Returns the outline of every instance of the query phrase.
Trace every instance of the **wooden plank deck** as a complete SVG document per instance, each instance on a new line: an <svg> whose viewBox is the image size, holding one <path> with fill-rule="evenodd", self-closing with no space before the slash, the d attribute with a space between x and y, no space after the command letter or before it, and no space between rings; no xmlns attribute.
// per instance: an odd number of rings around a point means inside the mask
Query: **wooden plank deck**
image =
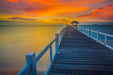
<svg viewBox="0 0 113 75"><path fill-rule="evenodd" d="M59 50L60 50L60 54L57 54L51 68L49 72L49 75L113 75L113 51L100 44L93 40L89 38L83 34L69 26L66 27L66 32L61 43Z"/></svg>

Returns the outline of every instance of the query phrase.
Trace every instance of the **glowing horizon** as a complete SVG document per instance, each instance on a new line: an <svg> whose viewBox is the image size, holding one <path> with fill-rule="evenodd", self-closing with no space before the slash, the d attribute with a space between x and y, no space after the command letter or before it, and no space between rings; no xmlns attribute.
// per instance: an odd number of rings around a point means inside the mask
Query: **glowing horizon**
<svg viewBox="0 0 113 75"><path fill-rule="evenodd" d="M1 0L0 5L0 22L2 21L1 25L2 24L8 24L5 22L12 22L12 21L16 23L17 22L31 23L35 23L37 25L52 25L54 24L61 25L65 23L69 23L74 20L76 20L80 22L80 24L93 24L104 23L108 23L113 22L113 0L80 0L42 0L44 1L38 0Z"/></svg>

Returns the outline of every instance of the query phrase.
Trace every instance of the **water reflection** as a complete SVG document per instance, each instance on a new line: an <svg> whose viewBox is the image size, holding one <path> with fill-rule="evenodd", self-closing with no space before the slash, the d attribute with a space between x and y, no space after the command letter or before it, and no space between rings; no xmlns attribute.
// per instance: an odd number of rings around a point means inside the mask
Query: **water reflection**
<svg viewBox="0 0 113 75"><path fill-rule="evenodd" d="M55 35L55 33L58 33L61 29L64 26L0 26L0 75L7 75L8 72L8 75L15 75L17 71L18 72L25 64L25 54L27 54L29 52L35 52L37 55L52 39L53 41L53 39Z"/></svg>

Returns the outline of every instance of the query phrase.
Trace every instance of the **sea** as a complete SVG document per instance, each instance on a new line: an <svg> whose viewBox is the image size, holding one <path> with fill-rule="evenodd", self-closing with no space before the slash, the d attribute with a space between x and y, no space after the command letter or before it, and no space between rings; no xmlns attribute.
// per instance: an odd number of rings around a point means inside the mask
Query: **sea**
<svg viewBox="0 0 113 75"><path fill-rule="evenodd" d="M40 52L55 38L55 34L60 32L60 30L65 26L55 25L51 25L43 26L39 25L39 26L34 25L30 26L24 26L20 25L16 26L12 25L1 25L0 28L0 75L15 75L25 66L26 62L25 55L30 52L35 52L36 55ZM50 62L49 55L49 49L46 54L41 58L37 64L37 70L39 75L44 75L45 72ZM113 35L113 25L80 25L80 27L82 27L98 31Z"/></svg>
<svg viewBox="0 0 113 75"><path fill-rule="evenodd" d="M93 30L105 33L110 34L112 34L113 36L113 25L80 25L80 27L81 27Z"/></svg>

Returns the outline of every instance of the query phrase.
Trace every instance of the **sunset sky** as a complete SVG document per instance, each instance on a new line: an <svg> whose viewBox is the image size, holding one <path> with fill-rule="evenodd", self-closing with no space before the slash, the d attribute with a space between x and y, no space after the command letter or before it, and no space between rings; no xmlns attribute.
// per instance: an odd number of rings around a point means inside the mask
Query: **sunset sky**
<svg viewBox="0 0 113 75"><path fill-rule="evenodd" d="M70 23L71 21L76 20L80 22L80 24L107 24L113 23L113 0L0 0L0 25L61 25L66 23Z"/></svg>

